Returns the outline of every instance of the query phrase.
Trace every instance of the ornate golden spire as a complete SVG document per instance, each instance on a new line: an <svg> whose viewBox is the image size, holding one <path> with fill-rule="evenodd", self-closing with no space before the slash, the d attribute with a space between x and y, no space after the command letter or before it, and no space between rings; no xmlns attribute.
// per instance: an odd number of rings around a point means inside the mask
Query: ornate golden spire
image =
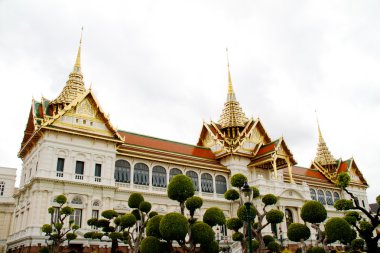
<svg viewBox="0 0 380 253"><path fill-rule="evenodd" d="M83 80L83 75L81 71L81 50L82 42L83 26L82 29L79 46L75 63L72 72L70 73L68 81L67 81L65 86L60 94L53 102L53 103L58 104L63 104L64 106L71 103L72 101L80 95L85 93L86 91Z"/></svg>
<svg viewBox="0 0 380 253"><path fill-rule="evenodd" d="M222 129L232 127L244 127L245 124L248 120L245 115L241 108L239 103L236 99L235 93L234 93L233 89L231 76L230 71L228 55L228 49L226 49L227 56L228 78L228 87L227 100L224 105L223 111L221 115L218 123L220 124Z"/></svg>
<svg viewBox="0 0 380 253"><path fill-rule="evenodd" d="M334 165L337 163L335 158L332 155L329 150L325 141L324 140L321 132L319 122L317 117L318 132L319 136L319 140L316 157L315 157L314 161L317 162L323 166L328 165Z"/></svg>

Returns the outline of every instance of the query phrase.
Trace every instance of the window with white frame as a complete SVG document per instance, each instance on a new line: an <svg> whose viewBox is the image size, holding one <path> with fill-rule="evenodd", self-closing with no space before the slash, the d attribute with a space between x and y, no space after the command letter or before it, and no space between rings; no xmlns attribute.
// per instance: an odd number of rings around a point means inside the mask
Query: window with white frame
<svg viewBox="0 0 380 253"><path fill-rule="evenodd" d="M334 198L334 203L341 198L340 197L340 196L338 192L334 192L333 194Z"/></svg>
<svg viewBox="0 0 380 253"><path fill-rule="evenodd" d="M124 160L117 160L115 163L115 172L114 177L116 182L129 183L130 183L131 173L131 168L130 163Z"/></svg>
<svg viewBox="0 0 380 253"><path fill-rule="evenodd" d="M314 189L310 188L310 191L311 199L316 201L317 200L316 191Z"/></svg>
<svg viewBox="0 0 380 253"><path fill-rule="evenodd" d="M334 203L332 193L330 191L326 191L326 199L327 205L333 205Z"/></svg>
<svg viewBox="0 0 380 253"><path fill-rule="evenodd" d="M145 185L149 185L149 168L146 164L142 163L137 163L134 167L134 184Z"/></svg>
<svg viewBox="0 0 380 253"><path fill-rule="evenodd" d="M161 166L154 166L152 172L152 185L156 187L166 187L166 177L167 179L166 169Z"/></svg>
<svg viewBox="0 0 380 253"><path fill-rule="evenodd" d="M73 213L74 214L70 215L70 220L72 220L75 222L72 224L80 226L81 228L82 218L82 209L75 208Z"/></svg>
<svg viewBox="0 0 380 253"><path fill-rule="evenodd" d="M224 176L220 175L216 176L215 182L216 186L216 193L219 194L224 194L226 192L227 188L226 178Z"/></svg>
<svg viewBox="0 0 380 253"><path fill-rule="evenodd" d="M213 180L212 176L208 173L203 173L201 176L201 184L202 192L214 193L213 184Z"/></svg>
<svg viewBox="0 0 380 253"><path fill-rule="evenodd" d="M196 172L192 171L187 171L186 174L192 181L194 186L195 191L199 191L199 187L198 174Z"/></svg>
<svg viewBox="0 0 380 253"><path fill-rule="evenodd" d="M4 181L0 181L0 196L4 196L5 186L5 182Z"/></svg>
<svg viewBox="0 0 380 253"><path fill-rule="evenodd" d="M182 174L182 171L177 168L172 168L170 171L169 177L169 181L171 181L171 180L175 175Z"/></svg>
<svg viewBox="0 0 380 253"><path fill-rule="evenodd" d="M318 190L317 193L318 197L318 201L324 205L326 204L325 196L323 191L322 190Z"/></svg>

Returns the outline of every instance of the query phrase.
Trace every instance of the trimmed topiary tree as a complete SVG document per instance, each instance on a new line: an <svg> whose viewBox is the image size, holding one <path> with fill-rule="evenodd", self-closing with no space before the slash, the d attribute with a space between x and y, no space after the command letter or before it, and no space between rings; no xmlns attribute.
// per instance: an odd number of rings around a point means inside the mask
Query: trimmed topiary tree
<svg viewBox="0 0 380 253"><path fill-rule="evenodd" d="M151 236L147 236L146 238L142 240L140 248L140 252L143 253L162 253L162 246L160 240L155 237Z"/></svg>
<svg viewBox="0 0 380 253"><path fill-rule="evenodd" d="M318 240L316 241L316 245L317 245L322 242L326 245L326 241L324 241L324 238L323 233L320 227L320 223L322 223L327 217L327 212L324 206L324 205L317 201L311 200L305 202L301 209L301 218L306 222L312 223L311 224L312 228L313 228L317 231L318 235Z"/></svg>
<svg viewBox="0 0 380 253"><path fill-rule="evenodd" d="M276 253L281 252L281 245L274 241L272 241L268 243L267 247L270 252Z"/></svg>
<svg viewBox="0 0 380 253"><path fill-rule="evenodd" d="M216 225L221 225L225 224L226 221L225 216L223 212L220 208L216 207L212 207L207 209L203 216L203 222L207 223L208 225L212 227Z"/></svg>
<svg viewBox="0 0 380 253"><path fill-rule="evenodd" d="M267 194L262 197L261 201L265 206L258 211L255 205L250 205L250 212L248 216L247 209L243 202L242 193L242 188L247 180L246 176L238 173L231 177L231 185L237 188L237 190L231 189L225 193L224 197L228 200L234 201L239 199L239 208L237 212L237 218L230 219L227 223L227 228L235 231L233 237L235 241L240 241L244 252L249 244L248 239L248 235L246 229L248 224L247 219L249 216L251 223L251 233L260 245L258 250L263 251L265 250L265 245L262 234L262 230L270 224L276 224L281 223L284 217L283 212L275 209L267 210L268 206L275 205L278 199L274 194ZM251 186L253 199L258 199L260 196L260 192L258 188ZM244 231L241 234L238 230L243 227L239 224L243 224ZM239 223L232 219L240 219ZM257 222L253 223L256 217Z"/></svg>
<svg viewBox="0 0 380 253"><path fill-rule="evenodd" d="M175 175L169 183L167 190L168 196L170 199L178 201L180 203L181 213L183 216L184 214L185 202L188 198L193 196L195 191L194 186L191 180L188 176L180 174L176 175Z"/></svg>
<svg viewBox="0 0 380 253"><path fill-rule="evenodd" d="M333 218L328 219L326 223L325 224L325 233L328 241L332 243L336 241L346 242L350 240L351 238L351 228L349 224L345 219L337 217L333 217Z"/></svg>
<svg viewBox="0 0 380 253"><path fill-rule="evenodd" d="M199 244L208 244L210 241L214 241L215 239L215 234L212 228L207 224L203 222L197 222L192 225L191 226L191 233L193 240L194 243Z"/></svg>
<svg viewBox="0 0 380 253"><path fill-rule="evenodd" d="M310 230L306 225L299 223L292 223L288 228L288 239L295 242L301 242L301 240L307 240L310 236L311 235Z"/></svg>
<svg viewBox="0 0 380 253"><path fill-rule="evenodd" d="M344 211L353 210L357 210L362 212L353 215L353 212L347 212L345 216L345 220L352 226L365 241L369 252L380 252L380 250L378 247L378 242L380 238L380 234L375 232L380 224L380 206L378 208L373 214L368 210L360 205L358 198L351 192L346 188L349 186L351 179L348 173L345 172L338 174L336 181L336 185L348 194L351 198L351 200L342 199L335 202L334 207L338 210ZM380 204L380 194L376 199L377 204ZM363 223L364 218L367 220L366 223Z"/></svg>

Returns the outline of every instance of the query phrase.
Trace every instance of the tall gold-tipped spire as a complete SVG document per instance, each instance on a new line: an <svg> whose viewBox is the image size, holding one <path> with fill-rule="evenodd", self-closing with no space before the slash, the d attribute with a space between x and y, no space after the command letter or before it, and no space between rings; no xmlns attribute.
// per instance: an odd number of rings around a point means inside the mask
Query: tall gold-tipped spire
<svg viewBox="0 0 380 253"><path fill-rule="evenodd" d="M64 106L71 103L72 101L80 95L85 93L86 91L83 80L83 75L81 71L81 48L82 44L83 26L82 28L79 46L75 63L72 72L70 73L68 81L67 81L65 86L60 94L52 103L58 104L62 104L64 108Z"/></svg>
<svg viewBox="0 0 380 253"><path fill-rule="evenodd" d="M314 161L317 162L323 166L328 165L334 165L337 163L335 158L333 157L328 148L326 143L323 138L320 128L319 122L317 116L317 123L318 129L319 139L316 157L315 157Z"/></svg>
<svg viewBox="0 0 380 253"><path fill-rule="evenodd" d="M248 120L245 115L241 108L239 103L236 99L235 93L234 93L233 89L229 63L228 53L228 49L226 49L227 58L228 78L228 87L227 100L224 105L224 108L219 120L219 124L220 124L222 129L232 127L244 127L245 124Z"/></svg>

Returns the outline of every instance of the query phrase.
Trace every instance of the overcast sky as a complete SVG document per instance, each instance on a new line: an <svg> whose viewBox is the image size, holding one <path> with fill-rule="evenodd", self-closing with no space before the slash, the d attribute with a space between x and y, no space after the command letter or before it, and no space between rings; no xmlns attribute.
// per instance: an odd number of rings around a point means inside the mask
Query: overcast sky
<svg viewBox="0 0 380 253"><path fill-rule="evenodd" d="M368 191L369 201L373 202L380 191L379 178L380 139L379 135L380 97L380 1L320 1L263 1L178 1L50 1L35 1L0 0L0 105L1 111L0 166L21 168L21 161L17 156L30 108L32 97L54 99L63 88L74 63L80 35L80 27L84 26L82 54L82 65L86 86L92 88L103 109L110 114L112 123L120 129L196 145L203 121L218 120L226 98L227 88L227 77L225 47L228 47L233 83L237 98L247 116L259 117L273 140L283 135L299 166L308 167L315 156L318 140L315 110L317 110L323 135L333 156L345 159L353 157L370 185Z"/></svg>

